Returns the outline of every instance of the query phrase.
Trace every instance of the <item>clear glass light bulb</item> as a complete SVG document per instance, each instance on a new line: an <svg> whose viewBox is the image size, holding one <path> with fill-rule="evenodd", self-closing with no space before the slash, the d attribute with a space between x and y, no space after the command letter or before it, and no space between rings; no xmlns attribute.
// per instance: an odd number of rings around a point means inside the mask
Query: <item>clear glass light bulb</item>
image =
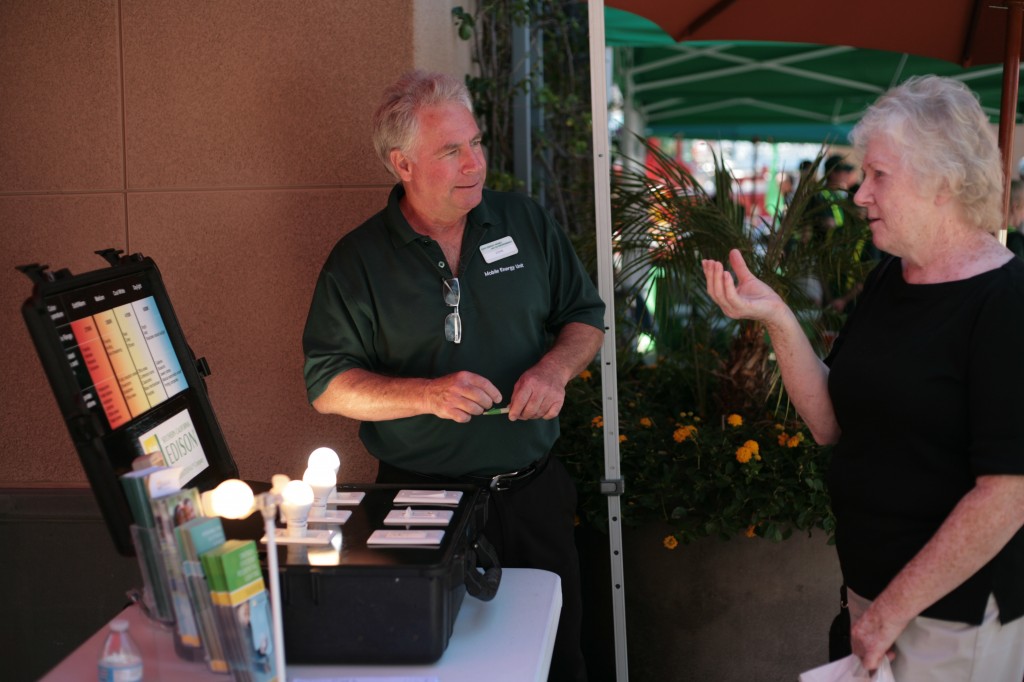
<svg viewBox="0 0 1024 682"><path fill-rule="evenodd" d="M224 481L211 491L208 498L210 502L210 512L215 515L227 518L236 519L246 518L252 513L254 504L254 495L250 487L245 482L238 479L229 479Z"/></svg>
<svg viewBox="0 0 1024 682"><path fill-rule="evenodd" d="M337 483L336 475L331 467L310 467L305 470L302 480L309 484L313 491L314 497L313 505L310 513L310 517L321 517L325 515L327 501L330 493L334 491Z"/></svg>
<svg viewBox="0 0 1024 682"><path fill-rule="evenodd" d="M328 467L333 469L336 477L340 468L340 459L336 451L328 447L318 447L310 453L308 460L307 467Z"/></svg>

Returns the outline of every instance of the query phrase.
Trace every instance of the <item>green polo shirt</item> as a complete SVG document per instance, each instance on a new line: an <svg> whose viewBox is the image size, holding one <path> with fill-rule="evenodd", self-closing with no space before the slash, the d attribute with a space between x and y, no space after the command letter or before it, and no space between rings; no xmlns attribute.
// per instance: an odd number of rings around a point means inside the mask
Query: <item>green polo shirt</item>
<svg viewBox="0 0 1024 682"><path fill-rule="evenodd" d="M454 277L437 242L413 231L397 205L405 190L398 184L389 196L388 207L342 238L329 255L317 282L303 336L307 393L311 402L323 392L333 377L353 367L389 376L435 378L466 369L487 378L500 390L506 405L518 378L546 352L554 336L566 323L581 322L603 330L604 305L563 230L543 208L524 195L484 190L482 203L469 212L460 261L462 341L459 345L444 339L444 320L452 309L444 303L442 279ZM559 434L558 420L509 421L505 415L475 417L464 425L427 414L403 419L362 422L359 435L371 454L395 466L417 472L442 475L489 474L515 470L546 454ZM495 244L510 238L514 248L495 249Z"/></svg>

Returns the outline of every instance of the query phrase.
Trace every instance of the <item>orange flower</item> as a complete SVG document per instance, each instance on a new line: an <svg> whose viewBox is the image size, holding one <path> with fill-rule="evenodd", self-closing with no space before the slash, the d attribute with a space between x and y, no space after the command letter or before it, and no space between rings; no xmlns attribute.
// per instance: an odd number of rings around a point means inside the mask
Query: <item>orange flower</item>
<svg viewBox="0 0 1024 682"><path fill-rule="evenodd" d="M754 525L750 525L746 531L745 535L749 538L752 538L756 536L756 528Z"/></svg>
<svg viewBox="0 0 1024 682"><path fill-rule="evenodd" d="M673 438L677 443L681 443L695 435L697 431L696 427L692 425L686 425L676 429L673 434Z"/></svg>
<svg viewBox="0 0 1024 682"><path fill-rule="evenodd" d="M751 451L753 455L759 455L759 445L756 441L748 440L742 446L747 448Z"/></svg>
<svg viewBox="0 0 1024 682"><path fill-rule="evenodd" d="M652 420L648 417L642 417L639 422L642 427L647 428L652 428L653 424Z"/></svg>
<svg viewBox="0 0 1024 682"><path fill-rule="evenodd" d="M627 436L623 434L620 434L618 438L620 443L624 442L628 440Z"/></svg>
<svg viewBox="0 0 1024 682"><path fill-rule="evenodd" d="M589 381L593 376L591 371L585 369L578 375L580 379L585 381Z"/></svg>
<svg viewBox="0 0 1024 682"><path fill-rule="evenodd" d="M733 427L738 427L743 424L743 420L741 416L737 414L729 414L726 420L727 424Z"/></svg>
<svg viewBox="0 0 1024 682"><path fill-rule="evenodd" d="M781 446L786 446L789 438L785 432L783 432L778 435L778 444Z"/></svg>
<svg viewBox="0 0 1024 682"><path fill-rule="evenodd" d="M796 435L788 439L785 445L789 448L794 448L798 446L802 442L802 438L800 438L798 433L797 437Z"/></svg>
<svg viewBox="0 0 1024 682"><path fill-rule="evenodd" d="M674 535L667 535L663 540L663 545L666 549L673 550L679 545L678 541Z"/></svg>
<svg viewBox="0 0 1024 682"><path fill-rule="evenodd" d="M737 449L735 454L736 458L740 463L745 464L749 462L753 455L753 453L750 449L745 446L742 446Z"/></svg>
<svg viewBox="0 0 1024 682"><path fill-rule="evenodd" d="M600 415L593 418L591 423L593 428L603 428L603 416Z"/></svg>

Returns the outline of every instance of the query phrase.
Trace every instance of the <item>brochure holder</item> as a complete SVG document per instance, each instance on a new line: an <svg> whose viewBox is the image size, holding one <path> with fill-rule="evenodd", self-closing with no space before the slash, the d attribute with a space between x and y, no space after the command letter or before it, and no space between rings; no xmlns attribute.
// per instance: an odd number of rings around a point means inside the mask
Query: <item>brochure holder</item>
<svg viewBox="0 0 1024 682"><path fill-rule="evenodd" d="M169 586L170 582L165 564L160 558L161 553L158 536L154 529L132 524L130 530L144 585L140 604L148 617L152 620L167 626L173 626L175 621Z"/></svg>

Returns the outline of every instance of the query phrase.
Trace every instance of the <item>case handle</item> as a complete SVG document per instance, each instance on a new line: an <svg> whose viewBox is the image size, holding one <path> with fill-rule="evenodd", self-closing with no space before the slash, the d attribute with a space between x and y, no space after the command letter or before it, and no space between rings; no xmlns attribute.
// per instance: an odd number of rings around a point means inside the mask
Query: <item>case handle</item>
<svg viewBox="0 0 1024 682"><path fill-rule="evenodd" d="M471 549L467 554L467 570L465 574L465 582L468 594L482 601L489 601L493 599L497 592L500 582L502 572L495 549L481 533L477 538ZM482 573L477 570L478 566L483 569Z"/></svg>

